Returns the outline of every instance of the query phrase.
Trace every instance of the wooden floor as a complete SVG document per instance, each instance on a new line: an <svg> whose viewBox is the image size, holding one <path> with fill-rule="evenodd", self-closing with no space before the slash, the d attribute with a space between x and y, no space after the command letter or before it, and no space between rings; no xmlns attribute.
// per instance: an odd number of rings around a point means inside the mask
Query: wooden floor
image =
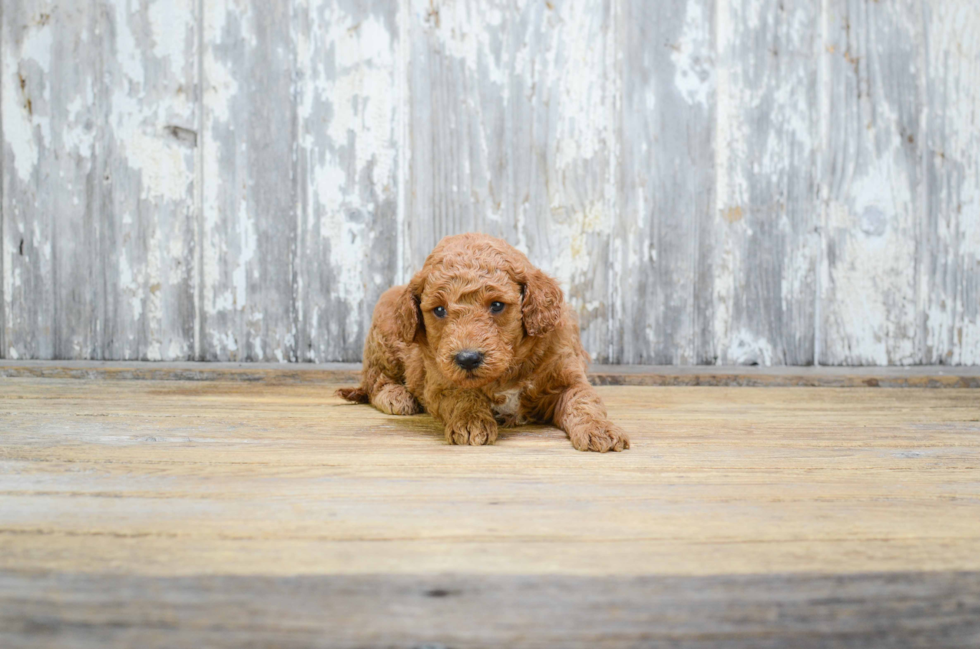
<svg viewBox="0 0 980 649"><path fill-rule="evenodd" d="M576 452L559 430L532 426L503 432L496 447L449 447L430 417L391 418L366 407L339 403L330 384L223 381L136 381L0 378L0 647L212 646L345 647L828 647L980 647L980 391L973 389L600 387L612 416L631 433L632 451L603 455Z"/></svg>

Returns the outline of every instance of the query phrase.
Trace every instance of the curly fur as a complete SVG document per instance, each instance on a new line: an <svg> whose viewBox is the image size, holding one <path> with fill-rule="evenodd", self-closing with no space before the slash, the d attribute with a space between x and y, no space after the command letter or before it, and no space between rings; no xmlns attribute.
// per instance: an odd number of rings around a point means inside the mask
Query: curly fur
<svg viewBox="0 0 980 649"><path fill-rule="evenodd" d="M582 348L578 326L557 282L530 264L526 256L501 239L472 233L442 239L409 284L386 290L376 306L364 351L364 369L361 387L338 390L339 396L356 403L368 402L387 414L406 415L429 412L444 425L446 440L452 444L491 444L496 440L498 425L515 425L527 422L551 423L564 430L576 449L602 452L629 449L629 437L608 419L605 407L586 378L587 355ZM480 350L484 363L470 372L459 367L453 359L460 350ZM504 310L496 314L489 309L492 302L504 303ZM433 311L441 305L447 314L441 319Z"/></svg>

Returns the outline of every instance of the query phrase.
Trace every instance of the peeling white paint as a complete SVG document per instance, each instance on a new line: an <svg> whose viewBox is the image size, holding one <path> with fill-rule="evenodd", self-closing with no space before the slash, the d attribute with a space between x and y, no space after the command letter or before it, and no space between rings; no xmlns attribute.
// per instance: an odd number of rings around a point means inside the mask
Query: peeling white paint
<svg viewBox="0 0 980 649"><path fill-rule="evenodd" d="M698 104L707 107L712 98L714 87L714 61L706 57L705 53L712 51L711 44L712 40L711 23L704 14L700 2L692 1L686 4L685 19L679 41L671 46L673 52L671 59L675 66L674 83L681 95L691 104ZM723 23L719 29L725 29ZM719 17L723 12L719 10Z"/></svg>
<svg viewBox="0 0 980 649"><path fill-rule="evenodd" d="M142 283L137 279L126 254L120 254L118 264L119 286L127 295L130 306L130 311L134 320L139 320L143 311L143 304Z"/></svg>
<svg viewBox="0 0 980 649"><path fill-rule="evenodd" d="M713 142L715 179L715 192L714 211L717 223L724 223L722 216L726 209L740 204L739 192L743 191L741 179L731 173L733 159L744 153L744 133L738 127L731 98L733 93L729 56L733 30L728 0L716 1L715 24L715 40L720 53L716 58L715 82L716 110L715 130ZM735 270L737 262L733 237L721 235L720 240L720 250L716 250L713 268L713 298L712 325L715 338L720 341L732 340L729 328L733 318L731 299L736 289ZM723 354L718 354L718 363L727 362Z"/></svg>
<svg viewBox="0 0 980 649"><path fill-rule="evenodd" d="M195 3L191 0L153 0L148 7L149 24L152 36L152 52L157 58L167 61L173 71L180 73L188 63L186 42L183 37L183 31L174 27L187 25L189 17L195 16Z"/></svg>
<svg viewBox="0 0 980 649"><path fill-rule="evenodd" d="M305 29L298 32L299 96L299 116L301 127L298 154L307 159L309 183L305 186L308 226L319 230L319 240L306 241L303 252L310 263L303 265L315 276L307 286L305 272L295 281L300 309L307 308L304 299L318 288L329 291L329 296L310 295L315 303L326 297L346 307L346 321L335 315L333 335L339 338L341 329L348 335L364 329L366 271L376 260L368 259L372 237L380 235L370 230L381 201L398 192L397 145L399 123L395 103L399 96L394 81L398 35L390 33L382 11L377 14L346 10L330 1L311 6L309 32L320 36L312 41ZM344 340L324 340L319 307L314 307L313 316L304 325L306 334L316 343L310 348L295 352L301 356L318 358L322 350L337 348ZM316 270L320 264L329 264L331 284L324 288ZM294 344L292 332L282 337L287 350ZM275 355L289 361L281 349Z"/></svg>
<svg viewBox="0 0 980 649"><path fill-rule="evenodd" d="M249 211L249 206L243 197L239 202L238 220L239 246L232 278L232 286L234 290L234 306L238 309L245 309L248 299L248 282L247 271L256 254L257 246L257 239L256 224ZM258 274L258 268L253 268L253 273Z"/></svg>
<svg viewBox="0 0 980 649"><path fill-rule="evenodd" d="M135 12L127 12L126 9L131 7L128 2L123 6L110 2L108 6L113 12L113 24L115 28L115 58L122 71L135 87L136 92L142 92L145 88L144 68L140 54L142 50L133 33L131 22L134 18Z"/></svg>
<svg viewBox="0 0 980 649"><path fill-rule="evenodd" d="M29 96L39 84L25 69L27 63L33 64L33 69L50 70L51 49L53 36L51 27L41 27L27 28L19 51L12 43L5 41L2 53L2 111L4 140L13 153L14 167L21 182L28 183L39 161L40 150L35 138L37 129L45 147L50 143L50 122L48 117L29 110L28 104L40 103ZM47 100L49 90L46 83L43 87L43 99Z"/></svg>
<svg viewBox="0 0 980 649"><path fill-rule="evenodd" d="M739 365L756 365L769 366L773 364L774 354L770 341L748 331L741 330L736 332L729 343L725 355L728 363Z"/></svg>
<svg viewBox="0 0 980 649"><path fill-rule="evenodd" d="M95 150L96 138L96 130L87 118L94 104L94 97L90 79L88 80L83 94L78 95L67 105L68 117L68 126L63 129L61 136L64 147L69 151L81 156L88 156Z"/></svg>
<svg viewBox="0 0 980 649"><path fill-rule="evenodd" d="M499 36L505 23L505 12L491 2L459 2L451 0L407 0L413 3L414 11L435 35L447 54L463 62L468 70L482 80L497 85L506 105L509 94L509 66L511 62L507 56L507 48L498 48L493 40ZM503 50L501 59L497 59L487 53Z"/></svg>
<svg viewBox="0 0 980 649"><path fill-rule="evenodd" d="M609 73L606 67L603 26L603 21L588 19L596 7L575 2L561 3L560 10L563 20L560 30L553 31L555 40L545 59L545 70L536 74L557 79L557 100L560 108L555 136L556 146L554 165L558 174L575 165L579 165L606 151L608 116L603 110L605 80ZM531 79L533 67L525 73Z"/></svg>
<svg viewBox="0 0 980 649"><path fill-rule="evenodd" d="M609 234L610 220L604 210L604 204L597 200L586 206L585 211L573 213L567 220L556 220L552 227L552 234L561 244L554 247L560 252L557 257L546 263L539 261L538 264L547 269L549 273L559 280L566 295L574 305L581 306L574 294L573 286L581 282L587 282L594 271L592 267L591 244L596 234Z"/></svg>
<svg viewBox="0 0 980 649"><path fill-rule="evenodd" d="M923 344L926 361L970 365L980 364L980 132L977 109L980 104L980 30L980 13L972 0L950 0L929 5L927 27L928 57L923 63L931 103L926 118L926 124L932 127L922 163L926 173L935 172L940 179L926 208L926 218L935 217L937 254L941 266L934 275L927 265L920 269L919 293L924 296L925 323Z"/></svg>
<svg viewBox="0 0 980 649"><path fill-rule="evenodd" d="M0 322L0 327L3 327L6 332L12 330L12 309L13 299L14 277L12 258L13 251L7 248L7 242L0 238L0 245L4 248L0 257L2 261L2 266L0 266L0 280L3 286L4 316L4 322Z"/></svg>
<svg viewBox="0 0 980 649"><path fill-rule="evenodd" d="M103 251L117 283L116 322L93 325L114 332L119 355L160 360L186 357L191 344L171 316L192 271L200 274L200 349L220 357L317 360L358 347L369 296L385 280L371 256L385 230L377 216L397 194L396 241L399 273L417 255L409 229L495 227L560 281L586 324L585 338L594 353L613 353L612 335L622 338L625 360L636 360L669 332L681 348L673 358L689 363L703 335L722 362L778 364L794 331L777 340L746 324L745 302L756 261L745 251L767 234L783 247L776 304L785 329L797 328L802 299L816 302L814 322L821 358L830 362L913 363L927 357L953 363L980 363L980 170L976 107L980 91L980 16L972 0L949 0L919 9L884 2L857 12L847 41L839 2L814 7L752 0L682 3L679 15L629 10L629 19L665 20L659 62L626 110L656 113L683 101L690 111L714 119L714 195L711 220L681 230L660 212L672 183L654 174L684 174L699 143L692 129L686 149L657 141L666 131L624 114L622 96L636 63L623 60L624 4L572 0L502 3L412 0L389 10L323 0L301 1L287 17L290 33L273 35L276 56L294 46L298 136L291 161L303 175L287 227L298 227L298 248L276 263L298 265L290 296L266 294L283 269L268 264L260 233L282 234L257 207L249 110L261 61L238 67L263 35L253 3L206 2L201 26L194 0L151 0L137 5L112 0L95 24L73 31L56 22L85 16L80 7L42 24L7 26L0 55L5 167L3 284L7 332L25 307L25 286L53 292L47 268L58 261L49 223L68 233L89 203L84 167L107 159L118 250ZM821 231L801 234L799 217L785 206L788 179L798 183L815 158L820 166ZM70 34L83 50L113 35L102 78L59 78L61 33ZM431 126L440 137L423 139L410 131L411 110L434 107L449 120ZM908 74L904 97L921 93L921 107L887 95L895 78ZM622 179L620 146L650 165ZM198 130L198 100L204 104L197 151L167 128ZM670 237L709 258L678 265ZM73 333L60 346L70 354L91 354L92 342ZM268 306L286 300L295 307L300 327ZM640 282L663 303L633 305ZM646 309L663 311L659 324L629 319ZM45 202L45 181L59 183L58 202ZM836 137L855 112L860 126L841 140ZM937 269L922 253L924 242L937 246ZM713 288L710 301L694 294L696 280ZM8 357L34 353L14 339ZM199 217L204 239L187 240ZM813 252L819 239L824 257L815 269ZM816 87L808 61L818 54ZM200 98L195 92L198 65L203 72Z"/></svg>
<svg viewBox="0 0 980 649"><path fill-rule="evenodd" d="M844 357L858 364L913 364L916 360L916 310L914 282L916 250L913 201L900 138L892 133L890 146L877 154L877 164L867 166L850 181L847 203L831 201L828 207L828 234L838 241L837 264L829 269L827 276L832 301L827 311L832 332L837 332ZM887 108L879 107L880 111L887 114Z"/></svg>

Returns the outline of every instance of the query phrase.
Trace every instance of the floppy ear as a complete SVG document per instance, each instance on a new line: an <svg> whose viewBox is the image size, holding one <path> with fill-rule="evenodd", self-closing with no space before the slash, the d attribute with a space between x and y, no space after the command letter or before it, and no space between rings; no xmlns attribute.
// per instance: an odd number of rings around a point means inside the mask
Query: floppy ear
<svg viewBox="0 0 980 649"><path fill-rule="evenodd" d="M424 283L424 277L420 271L404 289L396 309L397 329L400 338L407 343L415 341L425 337L425 328L420 306L420 298Z"/></svg>
<svg viewBox="0 0 980 649"><path fill-rule="evenodd" d="M555 329L561 319L562 313L563 294L560 287L556 281L536 268L530 267L524 272L522 291L522 309L524 328L528 335L533 337L545 334Z"/></svg>

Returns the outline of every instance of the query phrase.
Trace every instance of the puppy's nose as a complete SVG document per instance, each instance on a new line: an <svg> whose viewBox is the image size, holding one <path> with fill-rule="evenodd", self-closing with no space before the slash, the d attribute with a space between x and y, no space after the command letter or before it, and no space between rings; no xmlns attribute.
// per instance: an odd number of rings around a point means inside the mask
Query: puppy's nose
<svg viewBox="0 0 980 649"><path fill-rule="evenodd" d="M473 370L480 366L483 363L484 357L481 352L474 350L464 350L459 352L455 356L455 363L461 368L465 370Z"/></svg>

